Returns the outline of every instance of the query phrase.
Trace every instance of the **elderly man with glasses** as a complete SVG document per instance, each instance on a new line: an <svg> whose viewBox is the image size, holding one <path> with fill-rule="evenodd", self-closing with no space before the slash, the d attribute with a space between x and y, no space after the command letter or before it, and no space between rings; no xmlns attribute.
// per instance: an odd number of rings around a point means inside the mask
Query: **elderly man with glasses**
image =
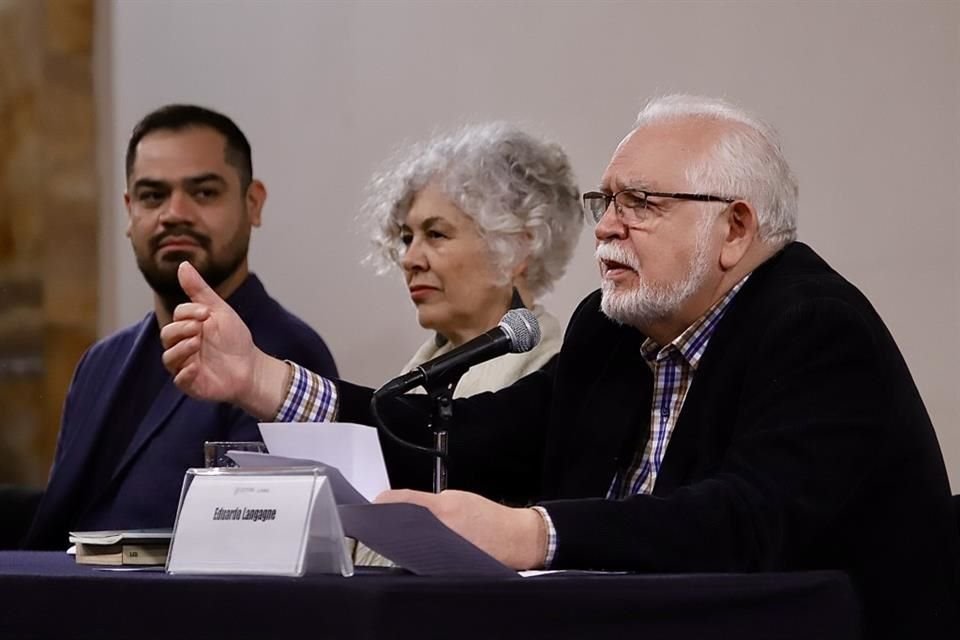
<svg viewBox="0 0 960 640"><path fill-rule="evenodd" d="M613 155L598 191L584 194L584 205L594 221L602 289L587 297L572 315L557 365L526 377L503 391L457 401L449 443L449 490L436 495L414 490L428 485L430 461L383 443L395 487L378 500L421 503L456 531L509 566L668 572L740 572L836 569L848 572L863 600L866 637L955 638L960 558L944 462L929 418L898 347L867 299L796 238L797 184L772 129L738 108L719 100L672 96L650 102ZM344 420L370 423L370 390L316 376L302 367L266 357L254 347L238 318L210 292L189 265L181 266L181 282L194 301L177 309L175 322L164 329L165 361L182 389L196 396L233 402L266 419ZM422 397L404 396L379 407L395 433L429 445Z"/></svg>

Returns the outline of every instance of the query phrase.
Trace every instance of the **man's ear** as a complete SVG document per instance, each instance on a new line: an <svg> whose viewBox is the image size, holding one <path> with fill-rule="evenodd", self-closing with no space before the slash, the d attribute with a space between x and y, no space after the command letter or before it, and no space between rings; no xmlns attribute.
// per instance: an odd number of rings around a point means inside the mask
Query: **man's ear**
<svg viewBox="0 0 960 640"><path fill-rule="evenodd" d="M124 202L128 217L128 221L125 233L126 237L130 237L132 224L131 198L129 192L125 192L123 198L124 196Z"/></svg>
<svg viewBox="0 0 960 640"><path fill-rule="evenodd" d="M725 271L734 268L742 260L758 237L759 231L759 223L756 211L749 202L738 200L729 205L725 213L726 221L726 232L720 254L720 265Z"/></svg>
<svg viewBox="0 0 960 640"><path fill-rule="evenodd" d="M264 184L259 180L253 180L248 187L245 198L249 217L252 227L259 227L261 224L261 215L263 206L267 197L267 192Z"/></svg>

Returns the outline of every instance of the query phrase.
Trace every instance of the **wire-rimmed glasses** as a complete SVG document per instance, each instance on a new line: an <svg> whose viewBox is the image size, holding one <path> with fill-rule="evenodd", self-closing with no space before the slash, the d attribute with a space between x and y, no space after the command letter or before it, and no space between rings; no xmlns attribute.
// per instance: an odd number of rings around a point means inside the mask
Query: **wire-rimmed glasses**
<svg viewBox="0 0 960 640"><path fill-rule="evenodd" d="M587 192L582 195L583 204L585 212L589 214L595 223L599 222L612 202L615 206L615 211L622 222L629 226L635 226L643 224L649 218L648 198L653 197L705 202L716 202L733 203L737 198L708 194L678 193L668 193L648 191L633 189L625 189L612 194L596 191Z"/></svg>

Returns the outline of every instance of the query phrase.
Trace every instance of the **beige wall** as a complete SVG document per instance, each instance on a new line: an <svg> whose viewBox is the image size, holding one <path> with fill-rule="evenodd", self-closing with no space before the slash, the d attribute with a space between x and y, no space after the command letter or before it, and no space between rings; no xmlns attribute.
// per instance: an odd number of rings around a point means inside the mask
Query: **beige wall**
<svg viewBox="0 0 960 640"><path fill-rule="evenodd" d="M170 101L194 101L227 111L248 132L255 151L255 170L270 188L263 228L255 235L251 261L272 293L323 333L347 378L375 385L395 372L424 338L397 278L379 278L360 263L367 245L354 220L366 178L399 144L465 121L498 118L516 120L563 143L571 155L583 188L592 187L642 101L656 92L681 91L725 96L756 111L779 127L801 184L801 235L869 296L901 345L937 427L955 488L960 489L960 396L954 364L960 361L957 215L960 201L960 4L953 2L522 2L123 2L103 0L100 21L109 26L101 77L102 112L113 115L103 137L114 166L104 176L104 193L116 194L104 228L102 333L140 318L150 300L123 236L122 151L131 126L146 111ZM585 232L569 274L546 303L565 320L578 300L597 285L590 235Z"/></svg>

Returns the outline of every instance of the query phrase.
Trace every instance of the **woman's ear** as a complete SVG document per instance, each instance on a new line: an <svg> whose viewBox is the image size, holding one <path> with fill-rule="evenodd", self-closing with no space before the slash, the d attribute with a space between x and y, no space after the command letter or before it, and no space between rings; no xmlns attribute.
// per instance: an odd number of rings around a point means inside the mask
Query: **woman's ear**
<svg viewBox="0 0 960 640"><path fill-rule="evenodd" d="M530 256L532 241L532 234L528 231L524 231L519 245L521 258L514 266L511 271L511 277L515 282L517 278L526 279Z"/></svg>

